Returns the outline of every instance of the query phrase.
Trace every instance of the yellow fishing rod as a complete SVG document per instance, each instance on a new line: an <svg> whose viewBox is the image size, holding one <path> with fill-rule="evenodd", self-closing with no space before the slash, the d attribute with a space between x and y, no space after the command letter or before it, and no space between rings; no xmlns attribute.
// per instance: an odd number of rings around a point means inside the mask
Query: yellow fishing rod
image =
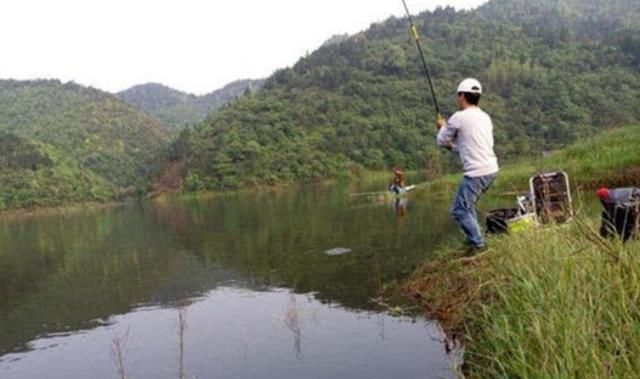
<svg viewBox="0 0 640 379"><path fill-rule="evenodd" d="M414 23L410 12L408 8L405 0L402 0L408 19L410 23L412 35L416 43L416 45L419 51L423 66L423 70L427 78L430 90L438 119L442 119L443 117L440 112L440 111L433 85L431 77L425 58L422 47L420 41L418 32L416 27Z"/></svg>

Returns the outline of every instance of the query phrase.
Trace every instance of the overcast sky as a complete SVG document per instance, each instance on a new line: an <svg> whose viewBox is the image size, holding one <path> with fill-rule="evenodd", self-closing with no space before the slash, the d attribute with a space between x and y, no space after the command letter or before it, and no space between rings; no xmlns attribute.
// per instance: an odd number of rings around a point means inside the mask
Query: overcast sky
<svg viewBox="0 0 640 379"><path fill-rule="evenodd" d="M146 82L159 82L180 90L200 94L212 91L236 79L267 77L277 69L293 65L304 53L313 51L332 35L357 32L366 29L371 23L383 20L392 15L401 16L404 12L401 0L178 0L2 0L0 4L0 78L9 79L57 78L63 81L72 81L113 92ZM449 4L459 9L475 8L487 0L406 0L413 13Z"/></svg>

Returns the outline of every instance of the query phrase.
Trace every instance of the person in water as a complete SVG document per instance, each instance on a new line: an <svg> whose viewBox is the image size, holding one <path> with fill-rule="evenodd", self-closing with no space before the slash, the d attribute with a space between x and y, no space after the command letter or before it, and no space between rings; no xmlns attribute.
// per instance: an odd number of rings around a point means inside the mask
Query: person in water
<svg viewBox="0 0 640 379"><path fill-rule="evenodd" d="M393 176L394 174L393 183L390 187L390 190L395 193L398 194L402 191L405 185L405 181L404 174L396 165L393 170Z"/></svg>

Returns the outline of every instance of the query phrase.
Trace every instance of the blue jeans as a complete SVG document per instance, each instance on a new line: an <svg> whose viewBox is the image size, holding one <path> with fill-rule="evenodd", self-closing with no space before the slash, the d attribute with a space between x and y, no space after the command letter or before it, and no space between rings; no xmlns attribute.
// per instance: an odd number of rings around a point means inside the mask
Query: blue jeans
<svg viewBox="0 0 640 379"><path fill-rule="evenodd" d="M471 178L471 177L464 176L462 181L459 186L457 192L451 211L453 217L467 237L467 241L471 246L478 247L484 246L485 244L480 227L478 223L476 211L474 205L482 194L489 188L496 178L496 173L484 176Z"/></svg>

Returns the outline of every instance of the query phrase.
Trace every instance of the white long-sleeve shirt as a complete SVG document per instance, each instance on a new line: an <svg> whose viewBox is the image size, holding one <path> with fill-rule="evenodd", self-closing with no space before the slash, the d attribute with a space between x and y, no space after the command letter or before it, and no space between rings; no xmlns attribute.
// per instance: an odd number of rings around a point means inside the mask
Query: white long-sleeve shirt
<svg viewBox="0 0 640 379"><path fill-rule="evenodd" d="M478 177L497 173L499 168L496 156L493 149L494 143L492 131L493 131L493 125L490 116L479 108L472 106L453 114L447 121L446 126L440 129L437 138L437 142L439 146L445 147L453 145L459 153L462 162L464 175L470 177Z"/></svg>

